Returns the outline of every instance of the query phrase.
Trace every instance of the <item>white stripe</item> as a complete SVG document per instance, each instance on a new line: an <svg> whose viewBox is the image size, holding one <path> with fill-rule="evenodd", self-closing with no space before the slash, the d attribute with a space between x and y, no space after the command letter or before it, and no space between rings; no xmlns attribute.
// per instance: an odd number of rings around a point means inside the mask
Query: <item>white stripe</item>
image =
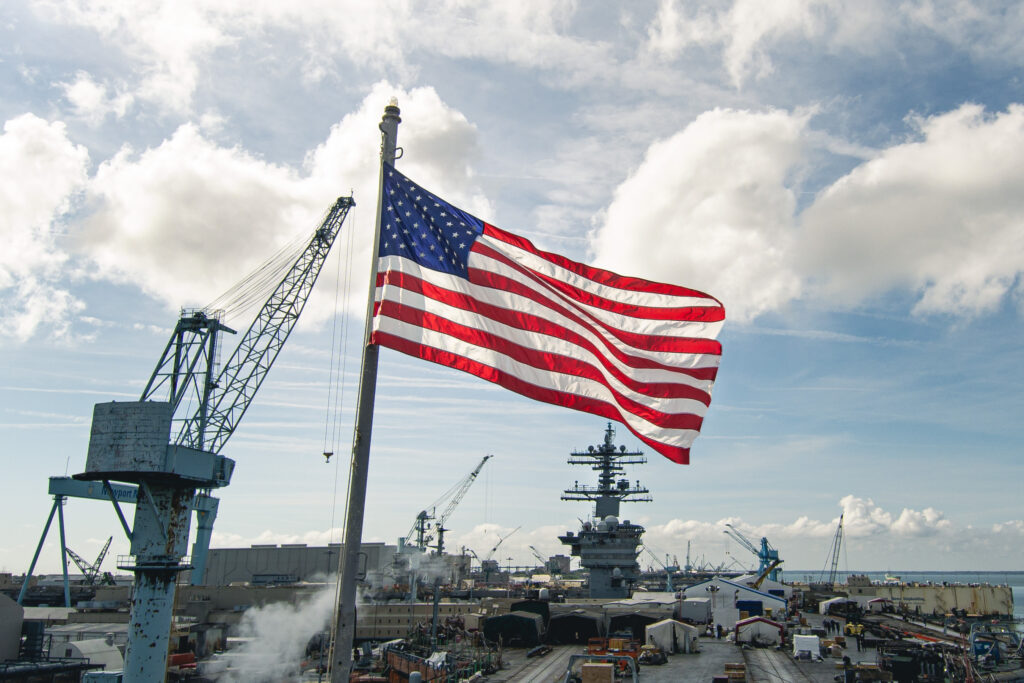
<svg viewBox="0 0 1024 683"><path fill-rule="evenodd" d="M386 300L437 315L445 319L498 337L514 344L545 353L579 360L592 366L616 392L640 404L657 407L661 412L703 414L707 407L703 402L689 398L666 398L652 397L627 386L608 372L593 353L584 348L560 338L512 327L475 313L456 308L414 292L393 286L386 286L383 295ZM705 380L696 380L684 374L661 372L658 380L676 385L695 387L710 396L712 382ZM623 373L641 382L642 371L636 371L630 368L621 368Z"/></svg>
<svg viewBox="0 0 1024 683"><path fill-rule="evenodd" d="M722 326L722 321L713 322L666 320L636 317L619 313L571 299L553 289L538 283L514 268L500 261L471 251L468 264L472 267L502 275L543 294L548 298L557 298L563 305L581 312L612 327L637 333L655 336L703 338L710 339L716 338ZM655 297L660 296L634 292L633 299L628 301L620 297L620 302L635 305L651 306L648 296ZM705 305L709 302L703 299Z"/></svg>
<svg viewBox="0 0 1024 683"><path fill-rule="evenodd" d="M655 441L680 448L689 448L698 434L697 430L663 428L630 412L618 404L615 397L607 387L598 382L584 378L542 370L520 363L497 351L466 343L458 339L384 316L377 316L377 329L421 345L446 351L507 373L537 387L554 390L565 394L591 398L610 404L621 416L621 420L637 432ZM656 409L661 402L648 398L646 402ZM702 410L702 416L706 406L697 403Z"/></svg>
<svg viewBox="0 0 1024 683"><path fill-rule="evenodd" d="M533 312L540 317L579 333L589 339L599 348L603 348L600 338L629 355L647 359L672 367L689 368L717 368L721 357L717 354L701 354L659 351L629 345L597 326L590 330L575 321L518 294L483 286L472 285L464 278L421 267L414 261L397 256L390 256L379 259L379 272L390 270L403 272L449 290L463 292L469 297L512 310L521 310ZM647 333L643 328L671 327L671 333L662 332L659 336L704 338L703 329L707 324L682 321L647 321L596 310L598 314L604 313L605 324L639 334ZM594 310L590 307L581 307L575 302L568 302L561 296L545 288L539 288L537 283L494 259L483 259L490 266L522 284L526 288L540 292L545 298L553 299L571 310L576 307ZM379 302L379 287L376 296Z"/></svg>
<svg viewBox="0 0 1024 683"><path fill-rule="evenodd" d="M537 255L514 245L483 234L476 240L502 253L526 268L566 283L578 289L589 292L610 300L625 303L634 303L638 295L642 295L644 299L643 305L653 307L668 307L711 306L716 307L720 305L716 300L706 296L684 296L644 291L639 293L635 290L619 288L596 282L582 275L575 273Z"/></svg>

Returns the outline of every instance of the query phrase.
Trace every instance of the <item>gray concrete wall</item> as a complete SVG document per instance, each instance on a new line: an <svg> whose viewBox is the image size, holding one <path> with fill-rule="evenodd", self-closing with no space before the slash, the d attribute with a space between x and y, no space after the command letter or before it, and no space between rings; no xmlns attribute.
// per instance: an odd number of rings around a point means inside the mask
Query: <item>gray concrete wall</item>
<svg viewBox="0 0 1024 683"><path fill-rule="evenodd" d="M204 586L221 586L242 582L251 583L258 578L281 577L280 583L287 583L287 577L293 577L298 581L326 580L337 573L340 554L343 550L343 544L333 544L329 546L284 545L280 546L255 546L248 548L210 548L208 556ZM366 569L368 573L380 570L391 562L397 548L383 543L363 543L362 552L366 554Z"/></svg>
<svg viewBox="0 0 1024 683"><path fill-rule="evenodd" d="M14 600L0 593L0 661L7 659L17 659L23 620L24 609Z"/></svg>

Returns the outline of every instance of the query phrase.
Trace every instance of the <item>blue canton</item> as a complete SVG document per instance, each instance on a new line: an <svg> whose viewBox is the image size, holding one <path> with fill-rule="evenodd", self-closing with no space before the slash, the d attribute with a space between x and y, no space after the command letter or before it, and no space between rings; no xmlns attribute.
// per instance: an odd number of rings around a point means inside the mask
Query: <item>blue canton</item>
<svg viewBox="0 0 1024 683"><path fill-rule="evenodd" d="M483 221L453 206L418 186L389 165L385 163L379 256L397 255L413 260L430 269L466 277L468 256L474 242L483 229Z"/></svg>

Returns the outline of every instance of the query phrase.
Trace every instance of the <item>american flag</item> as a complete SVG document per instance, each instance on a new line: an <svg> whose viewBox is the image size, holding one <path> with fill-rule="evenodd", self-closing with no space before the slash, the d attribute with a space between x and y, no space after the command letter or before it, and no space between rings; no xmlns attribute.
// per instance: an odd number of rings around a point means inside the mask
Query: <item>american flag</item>
<svg viewBox="0 0 1024 683"><path fill-rule="evenodd" d="M721 345L715 338L725 318L720 301L696 290L611 273L537 249L527 240L494 227L426 191L386 164L372 342L407 354L462 370L534 399L587 412L623 423L642 441L671 460L685 464L708 407L721 355Z"/></svg>

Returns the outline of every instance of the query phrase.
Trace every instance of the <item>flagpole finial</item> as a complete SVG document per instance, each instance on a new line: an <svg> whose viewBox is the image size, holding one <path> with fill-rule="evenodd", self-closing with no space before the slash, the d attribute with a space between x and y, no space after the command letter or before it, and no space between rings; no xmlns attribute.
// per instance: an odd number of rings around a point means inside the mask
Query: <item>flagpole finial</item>
<svg viewBox="0 0 1024 683"><path fill-rule="evenodd" d="M392 97L385 109L379 128L383 134L382 145L382 158L386 163L394 164L396 157L396 141L398 124L401 123L400 111L396 97Z"/></svg>

